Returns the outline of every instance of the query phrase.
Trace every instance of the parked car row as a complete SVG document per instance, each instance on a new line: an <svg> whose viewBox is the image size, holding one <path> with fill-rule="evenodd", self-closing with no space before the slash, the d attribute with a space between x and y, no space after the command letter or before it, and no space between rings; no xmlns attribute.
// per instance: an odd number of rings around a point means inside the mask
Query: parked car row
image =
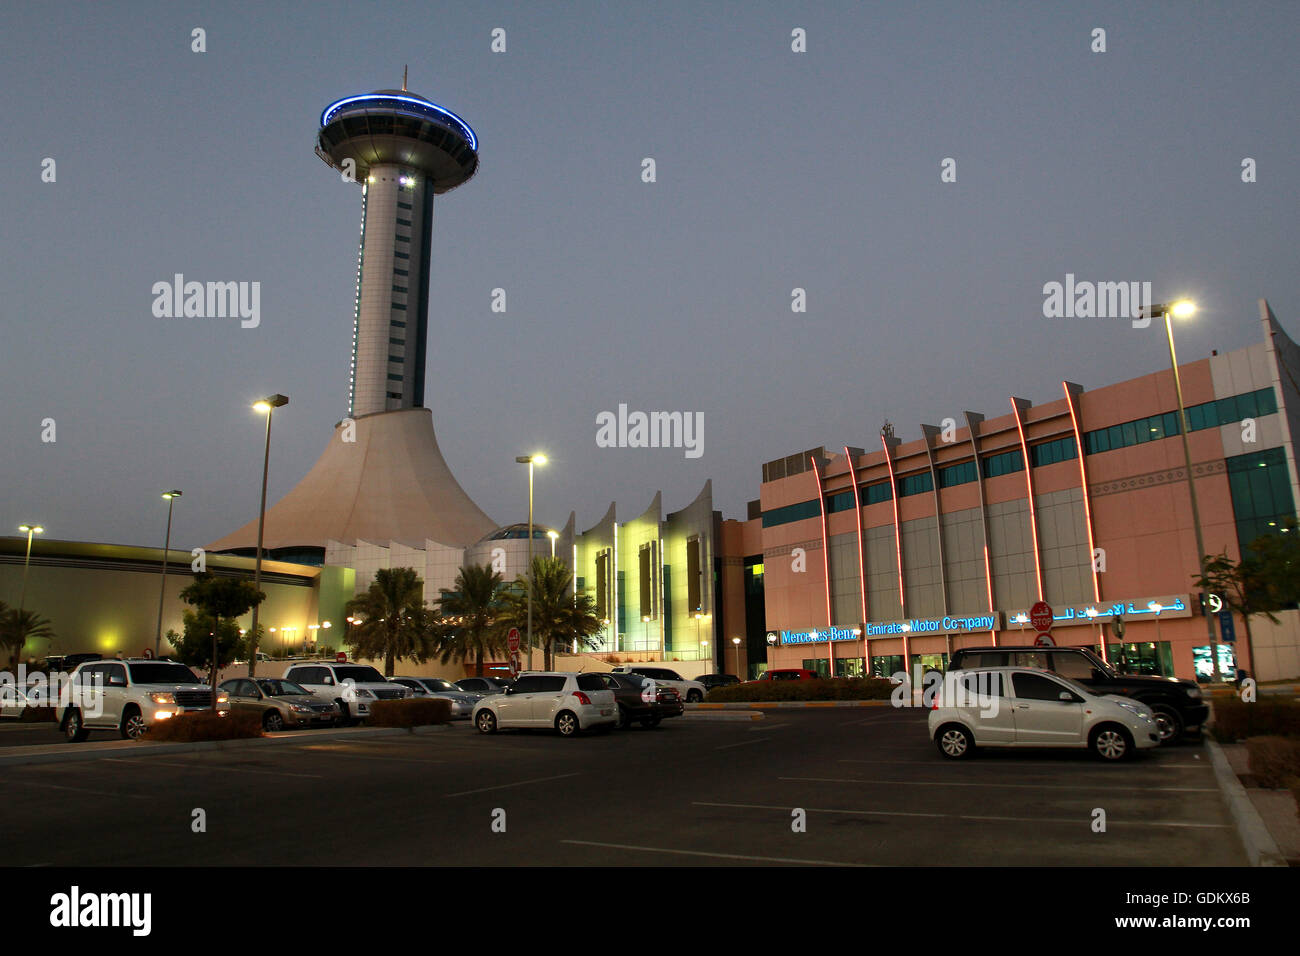
<svg viewBox="0 0 1300 956"><path fill-rule="evenodd" d="M291 663L282 677L231 678L218 684L216 700L219 713L257 713L266 731L352 724L367 719L375 701L418 698L449 699L453 719L469 719L484 734L507 728L546 727L568 736L584 730L658 726L663 720L684 714L684 699L703 699L703 686L664 669L626 667L607 673L525 672L511 682L497 677L473 677L454 682L438 677L384 677L376 668L364 664L309 661ZM180 714L212 710L213 692L188 666L173 661L145 659L95 659L79 663L61 689L58 702L59 730L72 742L84 741L91 731L118 731L124 738L139 739L152 725ZM17 717L33 701L18 689L0 710L4 716Z"/></svg>

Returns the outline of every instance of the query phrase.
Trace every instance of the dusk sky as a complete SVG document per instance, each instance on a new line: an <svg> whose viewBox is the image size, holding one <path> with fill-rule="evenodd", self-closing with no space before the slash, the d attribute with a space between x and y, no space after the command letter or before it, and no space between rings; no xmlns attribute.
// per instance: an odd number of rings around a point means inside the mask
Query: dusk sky
<svg viewBox="0 0 1300 956"><path fill-rule="evenodd" d="M498 524L526 520L526 473L514 456L544 450L552 462L537 473L537 521L591 527L616 499L622 521L638 515L661 488L666 512L686 507L710 477L723 517L739 518L759 490L762 462L823 444L875 446L886 418L905 441L965 409L1002 416L1013 393L1037 404L1060 399L1063 378L1093 388L1168 367L1161 325L1135 330L1127 319L1044 318L1043 284L1059 280L1150 281L1156 300L1190 294L1201 311L1176 332L1183 362L1259 342L1257 298L1267 298L1288 334L1300 338L1296 2L920 3L49 3L8 5L0 41L7 105L0 193L4 347L0 350L3 535L38 520L50 538L160 546L166 517L160 491L180 487L172 546L202 546L257 516L264 422L248 405L273 391L291 398L274 417L269 501L278 500L310 469L346 411L361 196L312 152L321 109L339 97L402 85L459 113L479 135L481 167L472 181L435 201L426 396L445 457L463 487ZM188 280L261 282L260 326L241 329L239 319L154 317L151 287L180 273ZM633 410L703 413L703 452L597 447L597 416L622 404ZM807 313L791 312L792 289L806 289ZM505 29L507 52L491 52L493 29ZM806 30L808 52L791 51L794 29ZM506 290L507 312L491 311L494 288ZM956 182L940 182L944 159L956 160ZM206 31L206 52L191 51L193 29ZM654 158L657 182L642 182L644 158ZM1106 52L1092 52L1094 28L1105 29ZM1257 182L1242 182L1244 159L1255 160ZM55 420L56 441L42 441L44 419ZM45 159L55 160L55 182L41 181Z"/></svg>

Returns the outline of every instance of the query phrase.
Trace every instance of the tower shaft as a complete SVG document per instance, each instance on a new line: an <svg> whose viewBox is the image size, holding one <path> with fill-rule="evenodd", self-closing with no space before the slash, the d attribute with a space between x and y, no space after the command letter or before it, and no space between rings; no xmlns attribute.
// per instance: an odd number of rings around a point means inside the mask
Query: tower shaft
<svg viewBox="0 0 1300 956"><path fill-rule="evenodd" d="M417 169L393 164L371 165L364 188L359 270L354 325L350 399L350 417L424 406L425 363L427 349L430 252L434 191L426 175Z"/></svg>

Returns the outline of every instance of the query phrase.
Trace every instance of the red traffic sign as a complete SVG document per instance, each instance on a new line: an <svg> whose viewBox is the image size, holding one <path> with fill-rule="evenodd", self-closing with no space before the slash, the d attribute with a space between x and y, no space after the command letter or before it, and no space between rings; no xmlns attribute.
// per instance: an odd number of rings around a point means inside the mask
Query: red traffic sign
<svg viewBox="0 0 1300 956"><path fill-rule="evenodd" d="M1054 640L1049 632L1038 633L1034 642L1035 646L1046 646L1048 647L1055 646Z"/></svg>
<svg viewBox="0 0 1300 956"><path fill-rule="evenodd" d="M520 645L520 636L517 628L511 628L508 633L508 646L512 656L517 653Z"/></svg>
<svg viewBox="0 0 1300 956"><path fill-rule="evenodd" d="M1037 632L1042 633L1050 631L1053 621L1053 612L1051 606L1043 601L1039 601L1032 606L1030 613L1030 621Z"/></svg>
<svg viewBox="0 0 1300 956"><path fill-rule="evenodd" d="M154 655L153 650L147 647L143 649L142 657L147 660L153 659Z"/></svg>
<svg viewBox="0 0 1300 956"><path fill-rule="evenodd" d="M345 663L347 660L347 656L346 652L340 651L336 653L336 663Z"/></svg>

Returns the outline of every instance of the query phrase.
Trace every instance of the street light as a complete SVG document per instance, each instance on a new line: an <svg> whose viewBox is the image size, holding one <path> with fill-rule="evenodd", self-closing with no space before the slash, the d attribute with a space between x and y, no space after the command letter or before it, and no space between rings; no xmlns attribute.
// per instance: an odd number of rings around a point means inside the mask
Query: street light
<svg viewBox="0 0 1300 956"><path fill-rule="evenodd" d="M533 529L533 477L534 465L545 465L548 461L544 454L537 453L532 455L515 457L517 463L528 465L528 541L527 545L528 563L528 583L526 637L528 648L528 669L532 670L533 663L532 620L533 589L534 587L532 561Z"/></svg>
<svg viewBox="0 0 1300 956"><path fill-rule="evenodd" d="M651 619L649 616L642 616L643 625L643 645L642 650L648 650L648 624Z"/></svg>
<svg viewBox="0 0 1300 956"><path fill-rule="evenodd" d="M738 676L740 673L740 661L739 646L742 640L738 637L734 637L731 639L736 651L736 670Z"/></svg>
<svg viewBox="0 0 1300 956"><path fill-rule="evenodd" d="M165 585L168 562L168 557L174 500L182 496L182 491L174 489L162 494L162 498L168 501L168 514L161 577L159 606L154 653L155 658L159 657L160 653L161 627L165 594Z"/></svg>
<svg viewBox="0 0 1300 956"><path fill-rule="evenodd" d="M272 417L274 409L288 404L288 396L277 393L253 404L254 410L266 415L266 424L263 471L258 526L258 532L255 565L254 589L260 591L260 584L269 462L269 449ZM251 643L249 650L248 677L255 677L257 644L258 636L257 632L260 602L252 606Z"/></svg>
<svg viewBox="0 0 1300 956"><path fill-rule="evenodd" d="M27 535L26 558L25 556L23 579L20 594L18 627L21 628L21 617L24 609L25 595L32 543L34 535L44 533L44 528L39 525L26 523L19 526L19 530Z"/></svg>
<svg viewBox="0 0 1300 956"><path fill-rule="evenodd" d="M1169 303L1151 304L1142 310L1142 316L1162 315L1165 323L1169 352L1179 411L1179 422L1185 461L1186 474L1192 512L1197 552L1197 564L1202 579L1206 575L1205 552L1190 453L1188 421L1184 401L1172 327L1172 317L1188 318L1196 313L1196 305L1191 299L1182 299ZM1212 616L1205 615L1207 635L1214 666L1213 670L1215 682L1222 681L1216 635Z"/></svg>
<svg viewBox="0 0 1300 956"><path fill-rule="evenodd" d="M547 536L549 537L551 546L551 556L553 560L555 557L555 543L559 533L553 530L547 530Z"/></svg>

